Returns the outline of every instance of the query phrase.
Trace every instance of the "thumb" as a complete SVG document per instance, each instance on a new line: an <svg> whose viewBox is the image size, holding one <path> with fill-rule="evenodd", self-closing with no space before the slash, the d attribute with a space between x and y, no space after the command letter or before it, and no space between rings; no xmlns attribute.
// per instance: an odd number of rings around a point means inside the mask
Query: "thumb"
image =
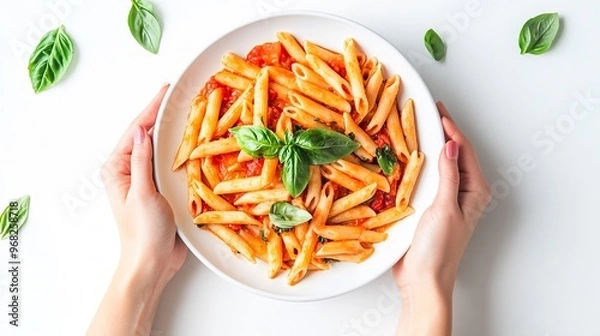
<svg viewBox="0 0 600 336"><path fill-rule="evenodd" d="M460 175L458 166L459 146L456 141L450 140L445 145L440 155L439 164L440 181L437 198L444 202L452 202L452 204L457 204L460 181Z"/></svg>
<svg viewBox="0 0 600 336"><path fill-rule="evenodd" d="M131 157L131 190L135 192L142 192L155 191L155 188L152 173L152 146L151 141L146 129L142 126L136 125L133 134L133 145Z"/></svg>

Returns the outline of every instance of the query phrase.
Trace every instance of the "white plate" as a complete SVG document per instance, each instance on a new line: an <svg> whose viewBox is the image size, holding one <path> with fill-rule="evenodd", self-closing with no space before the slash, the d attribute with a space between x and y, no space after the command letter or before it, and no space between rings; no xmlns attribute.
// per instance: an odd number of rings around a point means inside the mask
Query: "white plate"
<svg viewBox="0 0 600 336"><path fill-rule="evenodd" d="M158 125L155 131L155 171L158 188L173 206L180 236L196 257L212 270L226 279L255 293L277 299L296 301L311 301L329 298L355 290L378 277L388 270L404 255L411 243L418 220L425 209L432 201L437 190L438 181L437 166L438 156L443 145L443 135L436 106L425 84L407 60L388 42L372 31L356 23L335 16L311 12L293 12L262 19L242 26L223 36L199 54L185 70L177 82L173 84L161 108ZM375 56L382 62L389 73L401 75L404 88L400 103L411 97L415 100L420 147L427 157L412 205L417 212L390 230L388 240L377 245L371 258L361 264L335 263L330 271L309 273L300 283L293 287L286 284L287 272L283 272L275 279L268 279L266 264L259 261L255 265L233 254L227 246L206 230L199 229L193 224L186 205L186 184L184 171L172 172L171 165L183 131L190 102L210 76L222 68L221 58L227 51L245 56L255 45L270 41L276 41L275 33L280 30L288 31L300 39L309 39L326 47L340 51L344 38L353 37L368 56Z"/></svg>

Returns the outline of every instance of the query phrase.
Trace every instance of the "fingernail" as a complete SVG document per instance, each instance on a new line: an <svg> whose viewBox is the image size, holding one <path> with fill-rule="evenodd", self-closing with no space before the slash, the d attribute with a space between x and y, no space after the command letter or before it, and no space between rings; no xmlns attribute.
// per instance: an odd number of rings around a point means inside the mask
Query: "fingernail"
<svg viewBox="0 0 600 336"><path fill-rule="evenodd" d="M446 155L449 159L455 160L458 158L459 152L459 148L458 144L455 141L451 140L447 142L445 147Z"/></svg>
<svg viewBox="0 0 600 336"><path fill-rule="evenodd" d="M139 145L144 143L145 139L145 132L144 128L138 125L134 133L133 140L135 145Z"/></svg>

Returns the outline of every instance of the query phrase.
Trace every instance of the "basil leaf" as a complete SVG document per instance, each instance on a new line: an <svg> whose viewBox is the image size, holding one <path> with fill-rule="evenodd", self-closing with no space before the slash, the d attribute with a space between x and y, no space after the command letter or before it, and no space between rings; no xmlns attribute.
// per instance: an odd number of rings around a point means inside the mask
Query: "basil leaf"
<svg viewBox="0 0 600 336"><path fill-rule="evenodd" d="M359 144L348 137L340 133L321 128L315 128L294 134L293 144L304 150L309 160L309 163L315 165L332 163L348 155L360 147Z"/></svg>
<svg viewBox="0 0 600 336"><path fill-rule="evenodd" d="M308 184L310 175L310 171L309 160L306 155L305 152L293 145L287 145L280 150L279 159L283 163L282 178L283 183L289 193L294 197L296 197L302 193Z"/></svg>
<svg viewBox="0 0 600 336"><path fill-rule="evenodd" d="M383 147L376 149L377 162L383 171L386 175L391 175L397 162L396 156L395 155L387 144Z"/></svg>
<svg viewBox="0 0 600 336"><path fill-rule="evenodd" d="M0 216L0 240L4 240L10 236L11 227L16 224L16 230L20 230L26 222L28 218L30 205L30 195L26 195L15 201L17 210L14 214L15 207L11 207L11 203L6 207ZM13 219L11 222L11 218L16 218L16 223Z"/></svg>
<svg viewBox="0 0 600 336"><path fill-rule="evenodd" d="M72 40L66 32L65 28L62 24L60 27L47 33L43 36L30 57L28 67L29 75L34 92L38 93L43 91L50 87L62 78L71 63L74 50Z"/></svg>
<svg viewBox="0 0 600 336"><path fill-rule="evenodd" d="M241 149L246 153L256 158L261 157L265 157L269 158L276 157L279 150L283 147L283 143L274 132L269 129L262 126L241 126L230 129L231 134L232 133Z"/></svg>
<svg viewBox="0 0 600 336"><path fill-rule="evenodd" d="M153 7L151 3L145 0L132 0L132 5L128 17L128 24L131 33L138 43L147 50L155 54L158 53L161 37L161 27L153 11Z"/></svg>
<svg viewBox="0 0 600 336"><path fill-rule="evenodd" d="M445 57L446 51L446 46L441 38L433 29L429 29L426 33L424 37L424 42L427 49L432 56L436 61L440 61Z"/></svg>
<svg viewBox="0 0 600 336"><path fill-rule="evenodd" d="M269 216L272 223L276 226L283 229L290 229L300 224L307 222L312 219L312 215L307 211L297 207L287 202L280 201L273 204L270 209Z"/></svg>
<svg viewBox="0 0 600 336"><path fill-rule="evenodd" d="M560 19L558 13L544 13L530 19L524 24L519 36L519 46L522 54L528 53L538 55L545 53L551 46L558 32L560 25Z"/></svg>

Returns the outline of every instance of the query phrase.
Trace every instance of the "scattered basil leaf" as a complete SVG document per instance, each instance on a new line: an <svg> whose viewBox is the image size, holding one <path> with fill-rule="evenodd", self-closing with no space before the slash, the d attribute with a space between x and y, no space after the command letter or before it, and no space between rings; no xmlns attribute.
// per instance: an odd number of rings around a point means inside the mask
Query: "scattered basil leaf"
<svg viewBox="0 0 600 336"><path fill-rule="evenodd" d="M309 160L304 151L293 145L287 145L282 148L279 158L283 165L281 176L284 185L292 197L296 197L302 193L308 184L310 176L310 169Z"/></svg>
<svg viewBox="0 0 600 336"><path fill-rule="evenodd" d="M307 156L310 164L315 165L326 164L334 162L348 155L360 147L359 144L341 133L321 128L313 128L294 135L293 144L303 149Z"/></svg>
<svg viewBox="0 0 600 336"><path fill-rule="evenodd" d="M268 239L265 235L264 229L260 229L259 231L259 235L262 241L267 242L268 242Z"/></svg>
<svg viewBox="0 0 600 336"><path fill-rule="evenodd" d="M558 32L560 25L559 13L544 13L530 19L523 26L519 36L519 46L522 54L528 53L538 55L545 53L551 46Z"/></svg>
<svg viewBox="0 0 600 336"><path fill-rule="evenodd" d="M72 40L66 32L65 28L62 24L60 27L47 33L43 36L30 57L28 66L29 76L35 93L42 92L56 83L62 78L71 63L74 50Z"/></svg>
<svg viewBox="0 0 600 336"><path fill-rule="evenodd" d="M312 219L312 215L307 211L297 207L287 202L280 201L273 204L270 209L269 216L272 223L276 226L283 229L290 229L300 224L307 222Z"/></svg>
<svg viewBox="0 0 600 336"><path fill-rule="evenodd" d="M436 61L440 61L445 57L446 53L446 46L441 38L433 29L429 29L426 33L424 37L424 42L427 49L432 56Z"/></svg>
<svg viewBox="0 0 600 336"><path fill-rule="evenodd" d="M30 206L30 195L26 195L14 201L9 203L0 216L0 240L4 240L10 236L11 227L16 224L16 229L17 231L21 229L28 219ZM17 210L15 215L14 212L15 206L11 207L12 202L16 203ZM16 223L13 219L11 222L11 218L16 218Z"/></svg>
<svg viewBox="0 0 600 336"><path fill-rule="evenodd" d="M378 164L386 175L391 175L397 162L396 156L395 155L387 144L385 146L376 149L376 155Z"/></svg>
<svg viewBox="0 0 600 336"><path fill-rule="evenodd" d="M161 27L154 13L152 4L146 0L132 0L132 5L128 17L128 23L131 34L142 47L155 54L158 53L161 37Z"/></svg>
<svg viewBox="0 0 600 336"><path fill-rule="evenodd" d="M283 144L274 132L269 129L262 126L240 126L230 129L231 134L232 133L241 149L246 153L256 158L263 157L272 158L277 156L278 151L282 148Z"/></svg>

